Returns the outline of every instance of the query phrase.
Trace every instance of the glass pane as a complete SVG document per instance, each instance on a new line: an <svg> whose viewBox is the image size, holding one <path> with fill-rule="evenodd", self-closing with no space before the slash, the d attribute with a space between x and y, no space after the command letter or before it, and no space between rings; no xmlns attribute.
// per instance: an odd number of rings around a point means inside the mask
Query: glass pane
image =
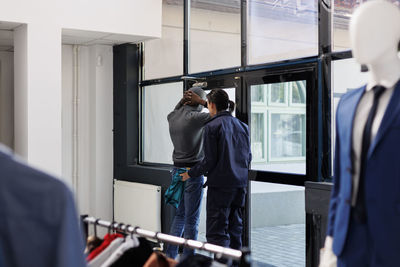
<svg viewBox="0 0 400 267"><path fill-rule="evenodd" d="M250 185L251 189L250 201L251 205L250 211L251 221L251 245L252 262L253 266L274 266L278 267L285 266L305 267L305 202L304 187L251 181Z"/></svg>
<svg viewBox="0 0 400 267"><path fill-rule="evenodd" d="M189 69L191 73L214 70L219 69L240 66L241 62L240 55L241 51L240 38L240 0L191 0L190 27L190 60Z"/></svg>
<svg viewBox="0 0 400 267"><path fill-rule="evenodd" d="M294 104L305 104L306 102L306 91L305 84L297 81L298 82L291 82L289 85L290 91L291 89L291 103Z"/></svg>
<svg viewBox="0 0 400 267"><path fill-rule="evenodd" d="M349 0L334 0L333 24L333 47L334 51L346 50L350 49L350 42L348 34L349 21L354 10L360 3L364 2L363 0L359 1Z"/></svg>
<svg viewBox="0 0 400 267"><path fill-rule="evenodd" d="M152 40L144 42L144 80L180 75L183 75L183 0L163 0L162 23L162 39Z"/></svg>
<svg viewBox="0 0 400 267"><path fill-rule="evenodd" d="M262 1L256 0L249 0L248 5L248 64L257 64L301 57L318 55L318 6L316 0L266 0Z"/></svg>
<svg viewBox="0 0 400 267"><path fill-rule="evenodd" d="M265 94L264 86L262 85L258 85L256 86L252 86L251 89L251 101L254 102L264 102L264 92Z"/></svg>
<svg viewBox="0 0 400 267"><path fill-rule="evenodd" d="M143 147L143 161L147 162L172 164L172 158L173 146L170 138L168 121L167 120L167 115L171 112L182 97L183 89L182 81L178 83L172 83L143 87L143 98L142 102L144 115L142 113L143 123L142 141Z"/></svg>
<svg viewBox="0 0 400 267"><path fill-rule="evenodd" d="M286 95L285 84L283 83L274 83L269 86L270 90L270 103L273 104L285 104L286 102Z"/></svg>
<svg viewBox="0 0 400 267"><path fill-rule="evenodd" d="M263 160L265 157L265 145L264 147L265 141L265 129L264 114L262 113L252 113L251 120L251 149L252 153L253 161Z"/></svg>
<svg viewBox="0 0 400 267"><path fill-rule="evenodd" d="M348 33L350 19L354 10L361 4L367 0L334 0L333 25L333 47L334 51L340 51L347 50L351 49L350 44L349 35L349 31ZM400 7L400 0L388 0L393 3Z"/></svg>
<svg viewBox="0 0 400 267"><path fill-rule="evenodd" d="M306 93L306 80L299 81L256 85L250 86L251 94L251 142L253 157L251 168L255 170L300 174L305 174L306 170L306 107L305 103ZM259 102L259 95L269 93L269 102ZM288 89L292 90L292 100L289 106L287 103L287 95Z"/></svg>
<svg viewBox="0 0 400 267"><path fill-rule="evenodd" d="M335 124L337 106L342 95L354 89L358 88L367 83L369 75L369 72L361 72L361 66L354 60L356 59L350 58L352 59L338 60L332 62L332 104L331 102L332 109L332 117L331 121L332 135L331 134L332 140L332 165L333 163L333 158L334 148L336 129L336 122Z"/></svg>
<svg viewBox="0 0 400 267"><path fill-rule="evenodd" d="M271 114L271 159L278 158L305 157L305 115L293 114Z"/></svg>

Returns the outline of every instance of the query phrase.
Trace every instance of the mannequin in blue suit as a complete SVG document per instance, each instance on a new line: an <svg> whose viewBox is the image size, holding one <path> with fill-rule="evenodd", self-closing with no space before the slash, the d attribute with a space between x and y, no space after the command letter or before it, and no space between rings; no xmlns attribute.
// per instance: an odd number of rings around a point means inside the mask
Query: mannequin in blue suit
<svg viewBox="0 0 400 267"><path fill-rule="evenodd" d="M360 6L354 13L350 23L350 34L353 55L358 63L367 65L370 72L370 77L367 85L348 93L342 97L337 109L336 128L334 183L330 204L327 237L325 243L325 251L321 258L321 266L332 266L334 255L337 255L337 266L400 266L400 162L398 158L400 151L400 81L400 61L397 50L400 39L400 11L398 7L384 0L368 1ZM362 105L366 105L369 110L373 103L364 101L368 94L373 94L372 89L377 85L385 87L387 101L383 100L383 96L378 102L378 111L373 124L371 139L364 162L364 174L359 176L360 181L355 178L357 171L354 156L358 135L353 136L358 132L365 130L366 121L361 125ZM362 189L365 208L365 220L358 220L355 214L355 195ZM381 105L381 115L379 119L379 105ZM358 187L361 179L363 183L363 187ZM363 138L362 133L359 137Z"/></svg>

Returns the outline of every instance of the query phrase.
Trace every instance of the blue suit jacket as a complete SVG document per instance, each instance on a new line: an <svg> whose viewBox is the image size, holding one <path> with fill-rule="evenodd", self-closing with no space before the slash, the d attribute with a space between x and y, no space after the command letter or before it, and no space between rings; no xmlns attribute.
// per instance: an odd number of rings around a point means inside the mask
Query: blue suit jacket
<svg viewBox="0 0 400 267"><path fill-rule="evenodd" d="M62 182L46 174L27 166L17 160L8 152L0 148L0 267L22 267L26 266L39 267L81 267L86 266L84 255L83 239L79 229L77 213L72 193Z"/></svg>
<svg viewBox="0 0 400 267"><path fill-rule="evenodd" d="M398 82L389 103L377 134L369 149L368 154L365 178L365 192L368 226L379 255L383 255L388 262L396 262L400 251L400 162L398 157L400 150L400 82ZM353 122L357 106L365 90L365 86L342 96L337 109L336 124L336 147L334 169L334 187L331 196L327 235L333 236L333 251L338 256L342 253L346 240L350 217L352 189L352 163L351 159Z"/></svg>

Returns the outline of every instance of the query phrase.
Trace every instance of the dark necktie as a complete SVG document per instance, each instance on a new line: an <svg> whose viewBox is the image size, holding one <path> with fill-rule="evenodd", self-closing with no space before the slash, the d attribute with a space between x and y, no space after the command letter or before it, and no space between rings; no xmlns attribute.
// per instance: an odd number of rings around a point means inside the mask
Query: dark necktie
<svg viewBox="0 0 400 267"><path fill-rule="evenodd" d="M371 132L379 101L380 96L382 95L386 88L382 86L376 85L378 86L373 87L374 96L372 108L371 108L363 131L361 155L359 184L356 203L355 210L354 210L356 218L361 222L366 222L365 193L365 179L366 165L368 153L371 141Z"/></svg>

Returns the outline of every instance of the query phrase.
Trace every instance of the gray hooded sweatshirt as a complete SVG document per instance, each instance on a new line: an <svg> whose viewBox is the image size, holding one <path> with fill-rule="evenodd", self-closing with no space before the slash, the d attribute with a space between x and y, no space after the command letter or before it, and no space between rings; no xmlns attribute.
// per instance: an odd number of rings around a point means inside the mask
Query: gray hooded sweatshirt
<svg viewBox="0 0 400 267"><path fill-rule="evenodd" d="M169 130L171 139L174 147L173 158L174 166L179 167L192 167L198 162L202 160L204 156L203 151L203 128L206 122L211 118L209 114L201 112L203 106L200 105L196 106L183 105L179 102L171 113L167 117L169 124ZM189 90L194 92L205 100L205 93L203 89L196 87Z"/></svg>

